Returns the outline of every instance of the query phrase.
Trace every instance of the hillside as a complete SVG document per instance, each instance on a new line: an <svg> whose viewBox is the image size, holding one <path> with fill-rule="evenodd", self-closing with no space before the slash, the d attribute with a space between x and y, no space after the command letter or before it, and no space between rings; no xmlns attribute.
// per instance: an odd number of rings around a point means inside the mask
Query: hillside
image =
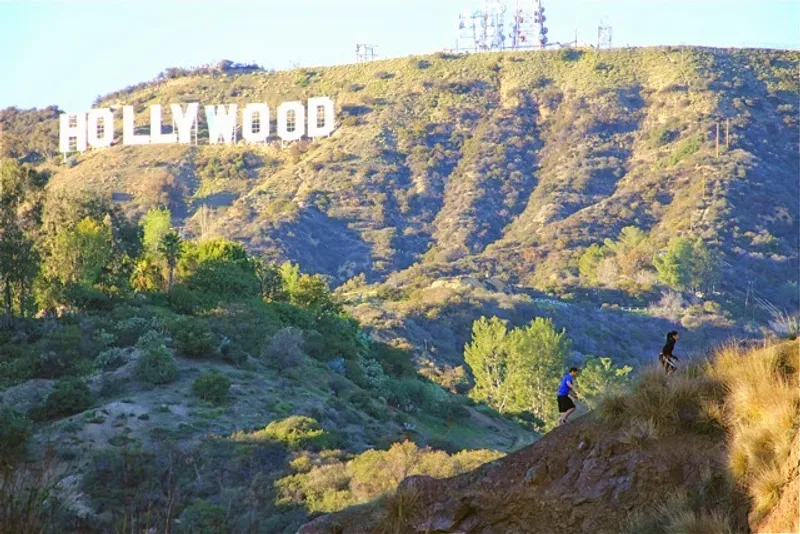
<svg viewBox="0 0 800 534"><path fill-rule="evenodd" d="M794 340L744 353L730 348L721 350L714 361L685 375L665 380L662 373L645 374L629 393L607 399L599 411L553 431L529 447L454 478L435 480L424 476L405 479L395 494L372 504L321 517L301 529L300 534L393 532L490 533L532 533L579 532L647 534L699 532L794 532L800 525L797 507L797 444L798 436L800 345ZM758 396L773 390L775 403Z"/></svg>
<svg viewBox="0 0 800 534"><path fill-rule="evenodd" d="M733 50L683 47L601 51L584 50L415 57L347 66L232 75L206 73L161 78L98 99L97 106L132 104L143 114L150 104L278 102L328 94L336 101L338 128L330 138L281 146L119 146L72 157L64 164L39 145L48 134L55 148L53 109L37 112L36 120L17 110L0 111L0 119L12 137L14 155L28 158L51 172L50 195L86 189L109 195L136 218L152 206L167 205L190 235L228 237L271 259L291 259L308 271L327 274L337 285L353 279L343 290L353 312L377 336L406 343L437 366L458 365L471 322L487 309L517 322L548 313L576 336L575 351L584 354L615 354L629 362L650 357L666 329L679 325L693 332L685 341L688 352L701 352L731 334L756 337L798 310L798 110L797 51ZM678 235L701 239L717 258L714 274L699 284L665 282L653 263ZM581 262L591 245L620 239L624 227L637 227L647 240L609 257L609 247L601 250L594 264ZM633 313L600 307L634 308Z"/></svg>

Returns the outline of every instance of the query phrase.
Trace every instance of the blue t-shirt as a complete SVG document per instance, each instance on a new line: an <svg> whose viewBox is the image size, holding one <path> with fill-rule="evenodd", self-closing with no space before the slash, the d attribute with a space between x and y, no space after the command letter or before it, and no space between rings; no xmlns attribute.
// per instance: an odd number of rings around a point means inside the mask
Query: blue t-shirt
<svg viewBox="0 0 800 534"><path fill-rule="evenodd" d="M558 396L567 396L570 391L570 387L573 383L573 376L570 374L566 374L563 378L561 382L560 386L558 390Z"/></svg>

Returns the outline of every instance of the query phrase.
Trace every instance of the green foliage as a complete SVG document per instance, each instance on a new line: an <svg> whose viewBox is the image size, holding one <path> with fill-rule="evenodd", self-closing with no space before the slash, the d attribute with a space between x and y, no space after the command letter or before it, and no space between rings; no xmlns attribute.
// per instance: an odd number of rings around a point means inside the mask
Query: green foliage
<svg viewBox="0 0 800 534"><path fill-rule="evenodd" d="M183 317L168 324L168 330L174 341L176 350L180 355L192 358L198 358L214 356L216 345L215 337L206 320L192 317Z"/></svg>
<svg viewBox="0 0 800 534"><path fill-rule="evenodd" d="M122 366L127 362L127 358L123 349L117 348L115 347L102 352L95 358L94 365L95 368L101 371L112 371Z"/></svg>
<svg viewBox="0 0 800 534"><path fill-rule="evenodd" d="M154 385L164 385L172 382L177 378L178 370L177 364L171 352L164 346L162 337L161 345L156 342L149 342L140 349L142 352L138 361L136 371L137 378Z"/></svg>
<svg viewBox="0 0 800 534"><path fill-rule="evenodd" d="M25 453L32 431L32 424L24 415L0 404L0 469L13 465L15 461Z"/></svg>
<svg viewBox="0 0 800 534"><path fill-rule="evenodd" d="M419 475L441 478L451 477L472 470L485 463L496 459L503 455L495 451L481 450L464 451L451 455L441 451L420 448L412 442L394 443L387 451L369 450L347 461L335 460L312 468L306 473L295 474L282 479L276 484L280 494L280 503L304 505L310 512L336 512L346 507L371 501L396 489L400 482L407 477Z"/></svg>
<svg viewBox="0 0 800 534"><path fill-rule="evenodd" d="M114 329L116 336L116 345L120 347L126 347L135 345L142 335L154 330L159 330L163 327L161 322L157 317L146 318L138 316L134 316L129 318L121 320L115 324Z"/></svg>
<svg viewBox="0 0 800 534"><path fill-rule="evenodd" d="M100 277L103 269L109 261L113 252L111 231L110 227L90 218L84 218L72 228L61 228L56 235L50 254L46 262L46 270L53 277L65 285L73 283L91 287L100 282Z"/></svg>
<svg viewBox="0 0 800 534"><path fill-rule="evenodd" d="M158 253L164 236L170 233L172 222L170 209L152 208L143 216L141 223L143 230L143 238L142 240L145 251L151 254Z"/></svg>
<svg viewBox="0 0 800 534"><path fill-rule="evenodd" d="M284 327L277 332L272 338L266 348L262 356L266 363L272 367L281 371L301 363L305 357L304 348L305 344L303 331L294 327Z"/></svg>
<svg viewBox="0 0 800 534"><path fill-rule="evenodd" d="M680 289L705 287L713 283L718 275L718 256L708 248L702 240L685 237L679 237L671 239L665 252L661 255L654 258L654 264L663 283L673 288Z"/></svg>
<svg viewBox="0 0 800 534"><path fill-rule="evenodd" d="M675 147L673 151L666 160L666 165L671 168L683 160L699 151L702 145L702 138L698 135L693 135L679 142Z"/></svg>
<svg viewBox="0 0 800 534"><path fill-rule="evenodd" d="M591 410L596 408L604 397L620 394L628 387L633 369L631 366L615 367L611 358L599 357L588 357L585 361L580 373L580 386L581 398Z"/></svg>
<svg viewBox="0 0 800 534"><path fill-rule="evenodd" d="M304 416L292 416L285 419L271 422L262 430L250 433L238 432L231 437L236 441L254 441L273 440L282 443L291 449L307 449L318 450L324 448L329 448L336 445L337 438L324 430L315 419Z"/></svg>
<svg viewBox="0 0 800 534"><path fill-rule="evenodd" d="M208 373L197 378L193 384L193 393L201 399L217 404L222 404L227 400L231 384L230 380L226 377L218 373Z"/></svg>
<svg viewBox="0 0 800 534"><path fill-rule="evenodd" d="M58 328L41 342L41 353L37 365L36 375L43 378L56 378L68 375L77 375L86 372L91 366L91 361L85 356L89 356L83 343L83 336L78 325L68 324Z"/></svg>
<svg viewBox="0 0 800 534"><path fill-rule="evenodd" d="M167 302L170 309L177 313L185 315L191 315L200 307L201 303L200 298L192 291L183 285L174 285L167 295Z"/></svg>
<svg viewBox="0 0 800 534"><path fill-rule="evenodd" d="M591 244L581 256L579 260L579 271L581 275L592 283L596 283L598 266L603 259L609 256L609 252L601 245L597 244Z"/></svg>
<svg viewBox="0 0 800 534"><path fill-rule="evenodd" d="M473 323L472 342L465 347L465 362L469 365L475 379L475 386L471 395L475 400L484 401L502 412L515 412L528 411L541 420L553 419L554 413L554 392L565 364L569 343L564 331L556 332L551 319L536 318L528 326L508 331L504 322L495 317L489 320L484 317Z"/></svg>
<svg viewBox="0 0 800 534"><path fill-rule="evenodd" d="M47 397L43 405L35 408L31 414L35 420L47 420L65 417L82 412L90 408L93 401L91 391L84 380L74 377L59 379Z"/></svg>
<svg viewBox="0 0 800 534"><path fill-rule="evenodd" d="M142 496L151 491L157 491L159 479L155 454L136 450L121 450L109 449L95 452L90 457L83 482L83 489L91 497L94 502L110 507L124 505L140 505Z"/></svg>
<svg viewBox="0 0 800 534"><path fill-rule="evenodd" d="M157 251L164 259L168 268L168 289L171 290L173 288L174 272L178 262L183 253L183 243L182 239L178 233L174 231L169 231L162 235L158 244Z"/></svg>
<svg viewBox="0 0 800 534"><path fill-rule="evenodd" d="M231 531L225 508L220 505L209 503L201 499L196 499L181 513L180 520L179 532L187 534L220 534Z"/></svg>

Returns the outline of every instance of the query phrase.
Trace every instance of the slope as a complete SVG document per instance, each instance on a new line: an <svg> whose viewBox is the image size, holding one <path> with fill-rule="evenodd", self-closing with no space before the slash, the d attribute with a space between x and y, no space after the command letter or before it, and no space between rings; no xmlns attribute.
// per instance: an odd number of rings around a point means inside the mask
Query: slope
<svg viewBox="0 0 800 534"><path fill-rule="evenodd" d="M300 533L415 532L505 533L596 532L745 532L751 530L788 531L796 526L796 508L791 510L796 486L796 454L792 450L798 431L800 345L796 340L745 353L727 348L703 370L698 367L668 381L658 372L644 375L629 394L607 399L599 414L586 416L566 427L557 428L527 448L483 466L473 472L442 481L413 476L402 483L393 497L373 504L322 517L300 529ZM776 402L755 397L770 383L778 393ZM782 476L776 478L763 473L775 471Z"/></svg>

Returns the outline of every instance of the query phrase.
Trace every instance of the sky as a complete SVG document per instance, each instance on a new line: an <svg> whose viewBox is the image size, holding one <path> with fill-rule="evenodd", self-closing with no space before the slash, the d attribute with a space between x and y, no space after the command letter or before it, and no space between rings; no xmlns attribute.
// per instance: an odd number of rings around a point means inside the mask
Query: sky
<svg viewBox="0 0 800 534"><path fill-rule="evenodd" d="M0 109L10 106L25 108L55 105L66 111L87 111L96 97L151 78L170 66L190 67L217 62L222 59L256 63L275 69L354 63L356 43L376 44L379 57L400 57L456 47L458 13L483 4L483 0L205 0L0 0ZM599 22L613 27L613 46L688 45L800 49L800 0L544 0L551 43L578 40L595 43ZM517 0L506 0L511 7Z"/></svg>

